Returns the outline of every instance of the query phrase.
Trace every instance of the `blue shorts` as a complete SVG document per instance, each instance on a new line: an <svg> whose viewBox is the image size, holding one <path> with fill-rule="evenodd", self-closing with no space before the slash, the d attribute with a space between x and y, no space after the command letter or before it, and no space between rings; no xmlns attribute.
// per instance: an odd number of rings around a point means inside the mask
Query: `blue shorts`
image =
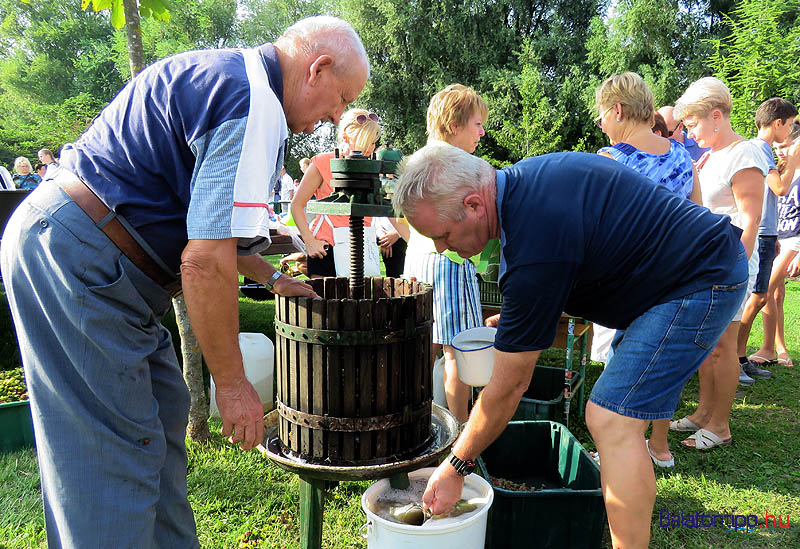
<svg viewBox="0 0 800 549"><path fill-rule="evenodd" d="M685 384L710 353L736 313L746 293L748 280L747 259L742 248L736 267L714 286L655 306L634 320L627 329L618 331L611 344L613 352L592 391L590 401L620 415L646 420L668 419L672 417Z"/></svg>
<svg viewBox="0 0 800 549"><path fill-rule="evenodd" d="M753 293L764 293L768 291L769 284L773 262L776 256L776 252L777 236L770 236L758 235L759 268Z"/></svg>

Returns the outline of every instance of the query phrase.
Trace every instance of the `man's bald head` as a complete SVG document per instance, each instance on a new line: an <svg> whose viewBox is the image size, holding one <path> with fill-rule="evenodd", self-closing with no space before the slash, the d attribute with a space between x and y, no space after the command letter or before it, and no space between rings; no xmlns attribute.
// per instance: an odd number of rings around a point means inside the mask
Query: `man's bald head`
<svg viewBox="0 0 800 549"><path fill-rule="evenodd" d="M670 137L680 142L684 141L680 126L682 125L682 121L674 119L674 107L669 105L661 107L657 112L664 118L669 135L664 137Z"/></svg>

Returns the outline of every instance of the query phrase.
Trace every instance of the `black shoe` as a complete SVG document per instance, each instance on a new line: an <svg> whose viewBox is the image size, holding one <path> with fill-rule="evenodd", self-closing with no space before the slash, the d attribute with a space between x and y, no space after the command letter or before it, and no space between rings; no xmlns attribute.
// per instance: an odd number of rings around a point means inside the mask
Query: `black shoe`
<svg viewBox="0 0 800 549"><path fill-rule="evenodd" d="M753 378L768 379L772 377L771 371L762 368L760 364L751 360L749 360L742 364L742 369L749 377Z"/></svg>

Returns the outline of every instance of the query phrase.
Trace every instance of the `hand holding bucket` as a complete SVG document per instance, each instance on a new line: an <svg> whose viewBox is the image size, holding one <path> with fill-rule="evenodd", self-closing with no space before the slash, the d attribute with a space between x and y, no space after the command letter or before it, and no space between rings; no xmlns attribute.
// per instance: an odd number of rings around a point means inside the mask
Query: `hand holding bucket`
<svg viewBox="0 0 800 549"><path fill-rule="evenodd" d="M494 362L494 341L497 329L492 327L476 327L458 333L453 339L451 344L455 354L459 379L467 385L477 387L488 385L492 375Z"/></svg>

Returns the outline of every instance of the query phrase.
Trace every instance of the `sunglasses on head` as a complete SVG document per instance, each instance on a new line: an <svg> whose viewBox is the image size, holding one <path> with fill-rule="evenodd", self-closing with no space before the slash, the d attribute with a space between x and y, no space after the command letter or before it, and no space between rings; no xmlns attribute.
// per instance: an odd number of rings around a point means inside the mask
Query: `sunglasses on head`
<svg viewBox="0 0 800 549"><path fill-rule="evenodd" d="M371 112L367 114L359 114L355 120L358 124L362 124L366 123L368 119L378 123L381 121L377 114Z"/></svg>

